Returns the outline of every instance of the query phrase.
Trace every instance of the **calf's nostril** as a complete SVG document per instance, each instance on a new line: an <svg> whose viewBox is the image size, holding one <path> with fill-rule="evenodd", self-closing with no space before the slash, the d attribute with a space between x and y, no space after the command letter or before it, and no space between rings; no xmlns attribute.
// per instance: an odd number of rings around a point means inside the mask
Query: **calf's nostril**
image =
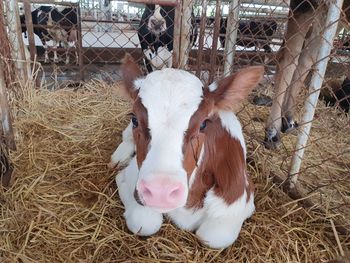
<svg viewBox="0 0 350 263"><path fill-rule="evenodd" d="M169 195L170 198L176 198L181 194L181 190L180 187L177 187L177 188L171 191Z"/></svg>
<svg viewBox="0 0 350 263"><path fill-rule="evenodd" d="M145 198L152 198L153 195L152 194L151 190L149 188L145 187L142 192L142 194L144 197Z"/></svg>

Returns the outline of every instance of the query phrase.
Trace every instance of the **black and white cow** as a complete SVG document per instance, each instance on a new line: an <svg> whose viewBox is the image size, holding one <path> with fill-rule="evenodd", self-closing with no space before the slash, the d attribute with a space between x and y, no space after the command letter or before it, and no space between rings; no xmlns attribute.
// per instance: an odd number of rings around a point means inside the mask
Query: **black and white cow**
<svg viewBox="0 0 350 263"><path fill-rule="evenodd" d="M63 46L66 50L66 64L70 63L69 62L69 56L68 52L70 47L69 43L73 43L75 50L77 46L77 26L78 22L77 13L77 9L73 7L68 7L61 10L61 11L57 8L50 6L41 6L32 12L32 20L34 29L34 33L39 37L42 42L45 49L45 64L49 61L48 51L48 47L47 42L51 40L53 41L54 53L54 62L58 62L57 52L56 48ZM25 15L21 15L20 19L22 26L22 32L26 33L27 30L25 22ZM76 60L78 63L78 56L76 51L75 54Z"/></svg>
<svg viewBox="0 0 350 263"><path fill-rule="evenodd" d="M155 5L146 5L146 6L141 19L138 30L138 35L140 43L144 56L144 60L147 70L149 73L153 71L172 66L172 53L173 47L174 25L175 9L174 7ZM198 31L195 22L191 20L192 25L190 35L190 41L193 46L197 38ZM193 12L192 17L194 18Z"/></svg>
<svg viewBox="0 0 350 263"><path fill-rule="evenodd" d="M273 52L269 44L269 40L277 30L277 22L274 20L259 21L249 20L239 20L238 30L237 45L239 46L248 47L263 48L267 52ZM227 27L227 18L222 18L220 21L220 40L222 47L225 47L225 43Z"/></svg>

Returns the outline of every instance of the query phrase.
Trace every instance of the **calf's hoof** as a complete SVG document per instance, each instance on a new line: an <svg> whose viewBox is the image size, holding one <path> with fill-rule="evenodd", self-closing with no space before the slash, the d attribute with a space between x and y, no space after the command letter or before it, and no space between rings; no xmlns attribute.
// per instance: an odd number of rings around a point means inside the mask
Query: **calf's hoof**
<svg viewBox="0 0 350 263"><path fill-rule="evenodd" d="M142 206L138 206L131 209L125 211L124 215L128 229L133 233L137 235L144 236L149 236L155 234L160 228L162 224L163 220L163 216L159 213L154 211L147 207Z"/></svg>

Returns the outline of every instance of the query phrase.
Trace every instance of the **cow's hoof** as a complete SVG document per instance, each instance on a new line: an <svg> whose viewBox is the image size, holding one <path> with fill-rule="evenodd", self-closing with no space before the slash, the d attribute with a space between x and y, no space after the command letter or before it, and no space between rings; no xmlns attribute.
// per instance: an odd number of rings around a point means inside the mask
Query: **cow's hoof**
<svg viewBox="0 0 350 263"><path fill-rule="evenodd" d="M293 119L289 117L284 117L286 118L282 118L282 126L281 131L284 133L295 133L297 128L299 127L298 123L293 120Z"/></svg>
<svg viewBox="0 0 350 263"><path fill-rule="evenodd" d="M278 148L278 147L280 143L280 137L279 132L278 132L275 130L266 130L265 134L264 143L265 148L270 149L274 149Z"/></svg>
<svg viewBox="0 0 350 263"><path fill-rule="evenodd" d="M272 99L270 97L263 95L257 95L253 98L253 102L255 105L262 106L271 106L272 104Z"/></svg>

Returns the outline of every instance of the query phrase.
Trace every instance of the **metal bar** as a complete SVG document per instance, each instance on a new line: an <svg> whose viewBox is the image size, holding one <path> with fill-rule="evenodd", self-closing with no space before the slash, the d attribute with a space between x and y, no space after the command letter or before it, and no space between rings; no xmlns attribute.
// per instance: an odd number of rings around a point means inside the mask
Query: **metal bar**
<svg viewBox="0 0 350 263"><path fill-rule="evenodd" d="M80 78L83 82L84 78L84 67L83 52L82 48L83 46L82 41L82 37L81 18L81 12L80 7L78 4L77 11L78 21L77 30L77 34L78 42L77 40L78 50L78 56L79 72Z"/></svg>
<svg viewBox="0 0 350 263"><path fill-rule="evenodd" d="M6 90L6 85L4 73L3 68L3 61L0 60L0 107L2 128L6 143L9 149L14 150L16 150L16 146L14 136L12 125L12 120L10 112L10 110L7 97L8 98Z"/></svg>
<svg viewBox="0 0 350 263"><path fill-rule="evenodd" d="M23 2L24 6L25 18L25 23L28 34L29 49L31 58L30 57L31 61L35 61L36 55L36 49L34 35L33 23L32 18L30 1L28 0L24 0Z"/></svg>
<svg viewBox="0 0 350 263"><path fill-rule="evenodd" d="M199 40L198 53L197 66L196 75L199 79L201 77L202 63L203 57L203 53L204 41L206 25L206 20L207 4L208 4L207 0L203 0L202 5L202 9L199 34Z"/></svg>
<svg viewBox="0 0 350 263"><path fill-rule="evenodd" d="M139 3L150 4L154 4L166 6L175 6L179 5L180 1L181 0L130 0L127 2Z"/></svg>
<svg viewBox="0 0 350 263"><path fill-rule="evenodd" d="M66 1L58 1L60 2L53 0L30 0L30 3L35 4L49 4L63 6L79 6L79 3L70 2ZM27 0L18 0L18 2L21 2L23 3Z"/></svg>
<svg viewBox="0 0 350 263"><path fill-rule="evenodd" d="M301 123L303 123L302 129L297 139L296 150L292 158L290 171L289 172L289 187L294 189L299 175L301 163L305 149L310 133L312 122L317 104L320 91L326 70L333 43L332 45L335 36L340 15L342 8L343 0L336 0L335 2L330 4L325 24L326 27L322 37L321 47L318 54L317 59L318 62L315 66L313 75L310 84L309 95L306 99L304 106L304 112Z"/></svg>
<svg viewBox="0 0 350 263"><path fill-rule="evenodd" d="M212 83L214 79L215 72L215 68L217 55L217 50L218 40L220 28L220 23L221 15L220 17L221 9L221 0L217 0L216 2L215 21L213 36L213 40L211 52L210 59L211 68L209 74L209 83Z"/></svg>
<svg viewBox="0 0 350 263"><path fill-rule="evenodd" d="M224 64L224 76L228 76L231 72L232 66L234 64L235 48L237 40L238 29L239 25L239 0L232 0L229 7L229 14L227 19L227 23L226 30L227 30L226 35L224 58L226 58ZM230 31L229 29L234 29Z"/></svg>

